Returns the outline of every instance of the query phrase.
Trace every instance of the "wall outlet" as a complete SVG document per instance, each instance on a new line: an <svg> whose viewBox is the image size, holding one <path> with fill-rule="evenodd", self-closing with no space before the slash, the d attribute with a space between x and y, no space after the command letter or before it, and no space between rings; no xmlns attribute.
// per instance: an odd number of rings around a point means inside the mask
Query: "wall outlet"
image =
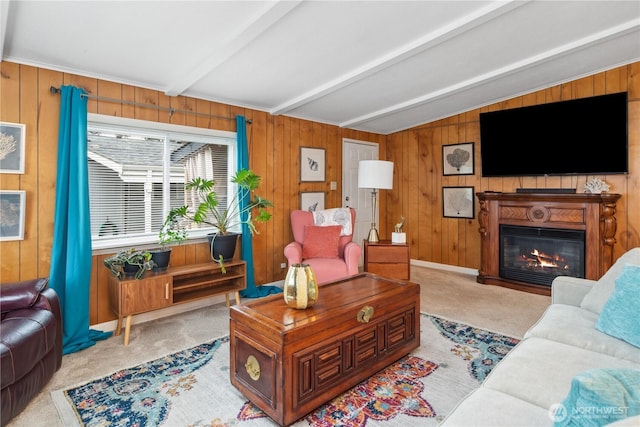
<svg viewBox="0 0 640 427"><path fill-rule="evenodd" d="M335 181L331 181L330 184L330 190L337 190L337 182Z"/></svg>
<svg viewBox="0 0 640 427"><path fill-rule="evenodd" d="M287 264L285 263L281 263L280 266L281 269L283 269L287 267Z"/></svg>

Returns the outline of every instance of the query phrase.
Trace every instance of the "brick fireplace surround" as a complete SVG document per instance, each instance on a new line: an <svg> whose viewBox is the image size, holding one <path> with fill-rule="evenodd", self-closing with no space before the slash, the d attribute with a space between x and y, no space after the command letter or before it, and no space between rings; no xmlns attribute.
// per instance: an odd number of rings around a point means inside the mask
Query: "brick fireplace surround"
<svg viewBox="0 0 640 427"><path fill-rule="evenodd" d="M615 213L617 200L622 196L618 194L567 194L545 193L503 193L487 191L476 193L480 203L480 209L478 217L481 240L481 265L477 279L478 283L496 285L549 296L551 292L550 286L521 282L500 277L499 269L500 259L500 241L499 230L501 224L529 227L585 231L585 278L595 280L599 279L613 263L613 247L615 243L616 222Z"/></svg>

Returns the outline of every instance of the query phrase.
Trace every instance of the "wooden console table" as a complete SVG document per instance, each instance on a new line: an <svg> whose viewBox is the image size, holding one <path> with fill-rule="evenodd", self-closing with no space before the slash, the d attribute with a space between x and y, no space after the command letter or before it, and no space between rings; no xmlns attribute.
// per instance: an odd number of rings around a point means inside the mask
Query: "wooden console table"
<svg viewBox="0 0 640 427"><path fill-rule="evenodd" d="M111 274L109 282L109 299L112 310L118 317L115 335L120 336L123 317L126 317L124 341L125 346L129 344L131 320L132 315L143 313L198 299L204 298L224 293L226 297L226 305L230 306L229 293L235 293L236 304L240 303L239 291L246 288L246 263L242 261L229 261L224 264L227 273L222 273L220 266L213 262L175 267L171 267L160 273L148 272L139 280L132 277L126 277L121 280Z"/></svg>
<svg viewBox="0 0 640 427"><path fill-rule="evenodd" d="M616 221L615 214L616 202L622 195L607 193L600 194L524 193L504 193L487 191L476 193L480 203L480 209L478 217L481 240L481 265L477 279L478 283L498 285L540 294L550 295L550 287L503 279L499 274L499 248L500 242L499 229L502 224L556 229L585 230L585 278L595 280L599 279L613 264L613 247L615 243Z"/></svg>
<svg viewBox="0 0 640 427"><path fill-rule="evenodd" d="M317 301L311 308L300 310L286 306L282 295L276 295L230 307L230 369L231 383L276 422L282 425L288 425L402 357L420 345L420 287L414 283L388 279L363 273L349 278L324 284L320 287Z"/></svg>

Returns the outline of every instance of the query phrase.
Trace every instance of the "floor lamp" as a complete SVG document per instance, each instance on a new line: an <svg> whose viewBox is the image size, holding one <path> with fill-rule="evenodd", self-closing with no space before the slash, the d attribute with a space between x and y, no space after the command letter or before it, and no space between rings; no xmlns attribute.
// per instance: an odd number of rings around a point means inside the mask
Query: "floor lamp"
<svg viewBox="0 0 640 427"><path fill-rule="evenodd" d="M363 160L359 162L358 175L358 188L368 188L372 189L372 219L371 228L369 232L368 239L369 243L375 243L379 242L379 235L376 226L377 196L377 190L382 189L393 189L393 162L377 160Z"/></svg>

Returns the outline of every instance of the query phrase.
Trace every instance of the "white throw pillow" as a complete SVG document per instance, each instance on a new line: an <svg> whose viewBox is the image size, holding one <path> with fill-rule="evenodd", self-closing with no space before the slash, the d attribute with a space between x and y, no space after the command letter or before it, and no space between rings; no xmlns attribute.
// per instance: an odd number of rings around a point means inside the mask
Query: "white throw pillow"
<svg viewBox="0 0 640 427"><path fill-rule="evenodd" d="M640 265L640 247L629 250L621 256L603 276L599 279L597 284L586 294L581 303L581 308L588 310L597 314L600 314L605 304L615 289L615 280L620 274L625 265L630 264Z"/></svg>

